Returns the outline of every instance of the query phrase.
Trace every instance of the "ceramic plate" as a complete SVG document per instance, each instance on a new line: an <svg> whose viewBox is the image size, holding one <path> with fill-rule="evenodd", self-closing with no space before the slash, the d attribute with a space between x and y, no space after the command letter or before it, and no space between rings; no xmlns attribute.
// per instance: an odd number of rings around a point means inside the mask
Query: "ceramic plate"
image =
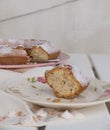
<svg viewBox="0 0 110 130"><path fill-rule="evenodd" d="M8 82L6 86L4 86L4 91L5 91L9 93L17 96L21 98L26 101L43 106L48 107L65 109L66 108L79 108L91 106L99 104L110 101L110 84L100 80L94 79L90 79L89 85L87 89L77 97L72 99L69 99L57 98L54 94L51 88L45 83L43 83L43 78L41 77L24 77L26 78L21 77L21 78L14 79ZM38 80L39 79L41 80Z"/></svg>
<svg viewBox="0 0 110 130"><path fill-rule="evenodd" d="M30 68L44 66L53 65L62 63L69 59L69 55L68 55L65 53L61 53L58 59L50 60L46 61L48 62L42 63L34 63L19 65L0 65L0 68L10 69L19 68L17 69L22 68Z"/></svg>

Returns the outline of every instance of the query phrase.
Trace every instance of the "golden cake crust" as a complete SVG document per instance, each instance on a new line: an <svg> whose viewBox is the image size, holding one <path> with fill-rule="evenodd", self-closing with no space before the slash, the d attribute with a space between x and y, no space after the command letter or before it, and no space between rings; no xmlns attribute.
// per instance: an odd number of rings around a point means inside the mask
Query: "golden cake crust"
<svg viewBox="0 0 110 130"><path fill-rule="evenodd" d="M0 64L3 65L15 65L28 64L29 62L29 57L27 56L17 56L19 57L15 56L0 56Z"/></svg>
<svg viewBox="0 0 110 130"><path fill-rule="evenodd" d="M57 51L50 54L41 47L40 46L36 47L38 46L34 46L31 50L30 55L33 61L40 61L38 62L42 61L40 62L45 61L58 58L59 54L60 56L60 51Z"/></svg>
<svg viewBox="0 0 110 130"><path fill-rule="evenodd" d="M18 48L19 49L15 49L8 47L4 48L0 48L0 64L3 65L15 65L24 64L28 64L30 62L30 58L27 54L27 53L24 49Z"/></svg>
<svg viewBox="0 0 110 130"><path fill-rule="evenodd" d="M73 98L77 96L83 91L84 91L86 87L82 86L80 82L75 78L74 74L71 69L70 67L66 67L58 66L56 67L55 67L52 69L45 72L45 76L47 84L51 87L55 95L60 98Z"/></svg>
<svg viewBox="0 0 110 130"><path fill-rule="evenodd" d="M40 62L49 60L58 58L58 57L60 54L60 50L53 47L51 43L45 40L38 40L40 41L33 39L29 39L31 40L25 40L24 45L27 52L30 57L31 57L32 61Z"/></svg>

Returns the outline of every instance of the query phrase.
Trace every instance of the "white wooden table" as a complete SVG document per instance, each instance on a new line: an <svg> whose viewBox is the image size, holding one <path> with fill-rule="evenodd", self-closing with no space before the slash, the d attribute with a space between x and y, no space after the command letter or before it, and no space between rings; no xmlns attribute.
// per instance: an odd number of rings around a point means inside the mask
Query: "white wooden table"
<svg viewBox="0 0 110 130"><path fill-rule="evenodd" d="M91 63L93 67L97 77L98 78L107 82L110 82L110 54L92 54L90 55L89 55ZM107 102L107 106L108 108L110 113L110 101L108 104Z"/></svg>
<svg viewBox="0 0 110 130"><path fill-rule="evenodd" d="M110 82L110 54L93 54L89 55L91 62L91 63L93 66L97 74L98 78L108 82Z"/></svg>
<svg viewBox="0 0 110 130"><path fill-rule="evenodd" d="M66 130L70 129L81 130L86 130L84 129L91 130L110 130L110 115L105 104L106 103L102 103L102 104L90 107L84 108L77 110L84 114L86 118L83 120L75 120L77 121L70 119L72 120L68 120L64 123L57 122L57 123L54 121L49 124L45 127L38 128L36 129L45 130L62 130L60 129ZM90 61L89 60L88 56L85 54L69 54L71 58L65 63L69 64L73 64L78 65L80 69L81 69L83 73L89 77L95 77L94 73L92 69L92 65ZM17 128L20 130L35 130L35 128L26 128L22 127L24 128ZM1 128L1 130L14 130L15 128L12 129L8 128ZM92 59L95 56L91 55ZM95 65L95 61L94 63L94 67L96 67ZM105 79L106 81L106 76Z"/></svg>

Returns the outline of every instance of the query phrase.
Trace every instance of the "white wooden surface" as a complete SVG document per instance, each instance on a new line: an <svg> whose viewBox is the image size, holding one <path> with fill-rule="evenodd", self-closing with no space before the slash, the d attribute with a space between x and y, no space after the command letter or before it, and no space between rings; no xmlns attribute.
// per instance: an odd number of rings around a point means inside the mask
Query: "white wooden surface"
<svg viewBox="0 0 110 130"><path fill-rule="evenodd" d="M91 61L94 67L99 78L105 81L110 82L110 54L92 54L90 55Z"/></svg>
<svg viewBox="0 0 110 130"><path fill-rule="evenodd" d="M105 81L110 83L110 54L92 54L90 55L91 63L92 63L94 67L98 78ZM109 111L110 113L110 102L108 103L107 104Z"/></svg>
<svg viewBox="0 0 110 130"><path fill-rule="evenodd" d="M71 0L10 0L10 2L7 0L0 0L0 21L5 20L9 18L13 18L17 16L24 15L28 13L30 13L35 11L37 12L39 10L45 9L56 6L57 5L61 4L65 2L69 1Z"/></svg>

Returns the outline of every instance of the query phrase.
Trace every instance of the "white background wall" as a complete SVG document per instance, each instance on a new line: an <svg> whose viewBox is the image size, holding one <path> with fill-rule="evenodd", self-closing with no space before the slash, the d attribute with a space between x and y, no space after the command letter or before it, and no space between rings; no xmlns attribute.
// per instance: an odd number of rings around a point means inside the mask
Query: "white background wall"
<svg viewBox="0 0 110 130"><path fill-rule="evenodd" d="M66 52L78 52L83 53L81 52L92 53L110 53L110 0L0 0L0 37L3 38L32 38L43 39L51 41L57 47Z"/></svg>

